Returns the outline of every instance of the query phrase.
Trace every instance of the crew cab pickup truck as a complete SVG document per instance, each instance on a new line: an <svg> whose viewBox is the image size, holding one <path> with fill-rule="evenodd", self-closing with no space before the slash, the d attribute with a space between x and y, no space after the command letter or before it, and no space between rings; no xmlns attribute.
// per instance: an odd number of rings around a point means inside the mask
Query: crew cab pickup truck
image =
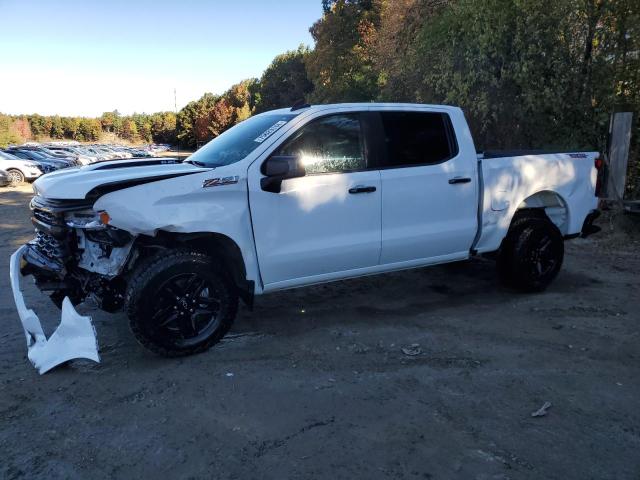
<svg viewBox="0 0 640 480"><path fill-rule="evenodd" d="M106 312L125 311L135 339L153 352L171 357L204 351L219 341L232 326L240 298L251 307L255 295L335 280L464 260L474 255L491 254L496 258L501 279L516 290L539 291L548 286L562 266L564 239L593 232L597 212L598 152L502 155L479 155L461 109L449 106L371 103L306 106L267 112L252 117L221 134L183 162L161 159L106 162L53 172L35 181L31 208L37 237L13 255L12 284L30 346L47 342L35 314L25 308L18 281L20 275L33 275L37 286L63 309L63 324L81 319L72 306L91 296ZM56 337L58 350L63 338L74 336L67 332Z"/></svg>

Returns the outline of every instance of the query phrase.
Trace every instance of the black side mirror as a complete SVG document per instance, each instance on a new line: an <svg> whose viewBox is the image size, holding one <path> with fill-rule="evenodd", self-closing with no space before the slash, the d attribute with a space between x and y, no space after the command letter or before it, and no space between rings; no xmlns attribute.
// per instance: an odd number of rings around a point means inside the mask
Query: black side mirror
<svg viewBox="0 0 640 480"><path fill-rule="evenodd" d="M274 193L280 193L282 181L288 178L293 178L305 176L306 172L304 167L301 162L299 157L295 156L272 156L262 164L261 171L265 177L261 179L261 187L263 191Z"/></svg>

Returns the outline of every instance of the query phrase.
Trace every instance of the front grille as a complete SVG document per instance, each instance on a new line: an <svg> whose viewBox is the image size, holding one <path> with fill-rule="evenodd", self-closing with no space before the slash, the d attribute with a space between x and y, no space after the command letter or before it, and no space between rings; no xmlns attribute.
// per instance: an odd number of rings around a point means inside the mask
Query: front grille
<svg viewBox="0 0 640 480"><path fill-rule="evenodd" d="M37 208L33 208L33 216L38 220L46 224L54 226L64 226L64 218L62 215L53 213L49 211Z"/></svg>
<svg viewBox="0 0 640 480"><path fill-rule="evenodd" d="M50 259L58 260L64 264L70 255L72 246L70 245L72 232L66 225L64 216L65 212L83 210L92 204L86 200L69 200L47 199L40 196L35 196L31 202L31 208L36 229L36 237L29 244L42 255Z"/></svg>
<svg viewBox="0 0 640 480"><path fill-rule="evenodd" d="M33 246L42 254L51 259L62 259L68 256L68 250L65 242L61 241L46 233L41 231L36 231L36 237L29 243Z"/></svg>

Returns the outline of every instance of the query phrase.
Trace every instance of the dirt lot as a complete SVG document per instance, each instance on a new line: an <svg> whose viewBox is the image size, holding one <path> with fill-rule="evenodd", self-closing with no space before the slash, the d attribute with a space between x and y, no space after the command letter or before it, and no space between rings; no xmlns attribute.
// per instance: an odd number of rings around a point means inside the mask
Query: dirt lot
<svg viewBox="0 0 640 480"><path fill-rule="evenodd" d="M640 241L617 233L568 242L565 267L553 286L543 295L520 295L496 285L493 262L483 260L323 285L258 298L254 313L242 309L230 339L203 355L170 361L146 353L130 336L123 315L108 315L85 303L78 310L94 317L103 363L76 361L40 377L27 361L24 336L13 305L8 280L8 256L31 235L27 206L31 188L17 189L0 189L0 473L1 478L379 478L420 479L479 478L640 479ZM59 312L26 281L27 304L39 313L49 333L57 324ZM545 417L532 418L530 414L547 401L553 404ZM422 353L408 357L401 348L417 343Z"/></svg>

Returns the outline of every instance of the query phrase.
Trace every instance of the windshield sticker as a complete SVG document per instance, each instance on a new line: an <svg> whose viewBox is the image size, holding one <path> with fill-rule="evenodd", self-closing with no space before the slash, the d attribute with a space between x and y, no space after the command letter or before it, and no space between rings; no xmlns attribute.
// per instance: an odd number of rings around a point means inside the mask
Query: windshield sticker
<svg viewBox="0 0 640 480"><path fill-rule="evenodd" d="M254 140L254 141L258 143L262 143L265 140L276 131L288 122L284 121L278 121L263 133Z"/></svg>

